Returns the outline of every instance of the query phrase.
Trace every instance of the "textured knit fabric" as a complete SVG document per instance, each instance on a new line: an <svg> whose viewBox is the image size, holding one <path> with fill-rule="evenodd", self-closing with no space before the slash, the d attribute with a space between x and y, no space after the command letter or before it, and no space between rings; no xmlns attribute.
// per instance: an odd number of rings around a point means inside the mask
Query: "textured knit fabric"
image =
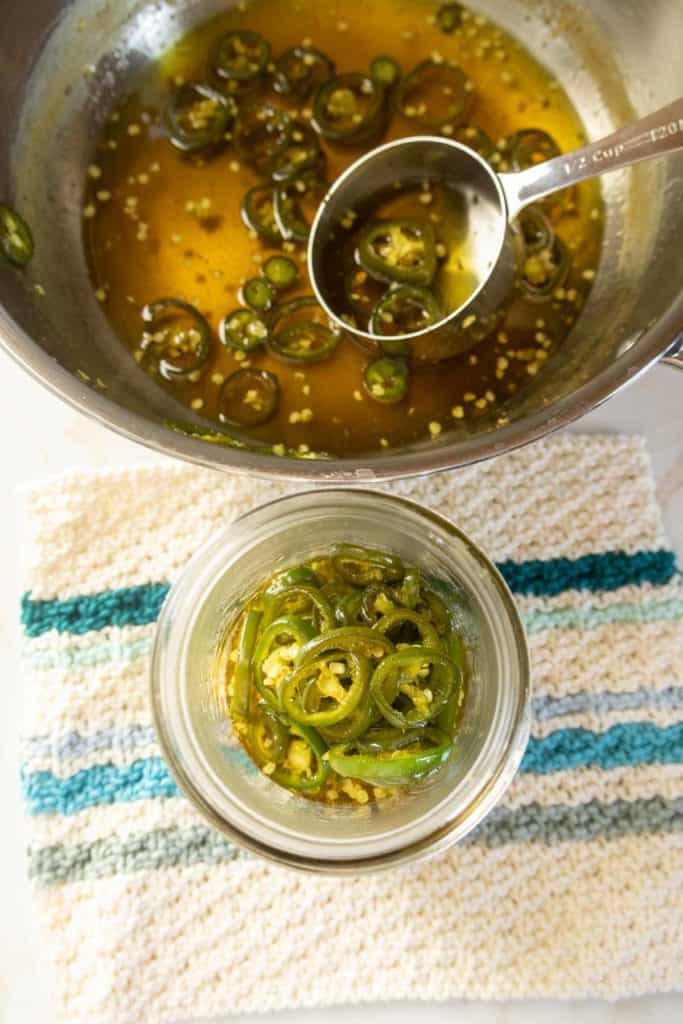
<svg viewBox="0 0 683 1024"><path fill-rule="evenodd" d="M205 824L178 792L161 758L151 724L146 681L154 624L168 587L206 536L228 518L289 489L284 485L238 479L183 465L66 476L35 490L27 500L31 558L23 603L26 709L22 783L31 830L29 866L55 972L59 1018L72 1024L146 1024L250 1010L408 997L618 996L683 987L683 589L654 501L649 461L640 439L560 437L480 466L388 487L447 514L487 549L509 581L528 629L534 674L533 727L521 770L501 804L462 845L430 862L359 879L319 878L281 869L241 852Z"/></svg>

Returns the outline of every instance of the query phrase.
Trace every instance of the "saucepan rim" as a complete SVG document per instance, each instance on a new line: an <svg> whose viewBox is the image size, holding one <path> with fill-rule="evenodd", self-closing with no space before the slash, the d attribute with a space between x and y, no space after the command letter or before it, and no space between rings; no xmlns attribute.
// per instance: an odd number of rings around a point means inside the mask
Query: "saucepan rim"
<svg viewBox="0 0 683 1024"><path fill-rule="evenodd" d="M668 351L683 332L683 291L675 303L637 343L611 366L554 404L502 427L466 440L443 444L418 451L396 451L385 454L333 459L295 459L223 446L174 431L160 422L154 422L124 407L101 392L96 391L67 370L37 344L9 315L0 304L0 347L37 381L76 410L122 436L161 453L211 468L260 477L295 481L304 480L335 483L389 480L412 477L465 466L521 447L573 422L632 382Z"/></svg>

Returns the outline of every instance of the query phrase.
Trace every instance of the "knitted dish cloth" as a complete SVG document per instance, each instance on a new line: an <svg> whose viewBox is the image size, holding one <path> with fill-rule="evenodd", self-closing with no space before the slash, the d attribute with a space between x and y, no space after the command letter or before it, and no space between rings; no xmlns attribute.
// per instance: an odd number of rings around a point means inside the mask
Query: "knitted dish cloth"
<svg viewBox="0 0 683 1024"><path fill-rule="evenodd" d="M28 498L31 561L22 608L26 673L26 727L21 775L30 827L29 865L54 972L58 1018L70 1024L146 1024L277 1008L403 998L615 997L683 987L683 587L655 505L648 456L640 439L565 435L465 470L386 486L452 518L495 558L517 599L530 637L534 682L532 734L522 767L501 805L462 844L434 860L356 879L304 875L243 853L205 823L180 796L162 761L151 724L147 675L154 623L169 585L204 539L228 518L290 489L287 485L237 478L181 464L112 472L71 474L34 490Z"/></svg>

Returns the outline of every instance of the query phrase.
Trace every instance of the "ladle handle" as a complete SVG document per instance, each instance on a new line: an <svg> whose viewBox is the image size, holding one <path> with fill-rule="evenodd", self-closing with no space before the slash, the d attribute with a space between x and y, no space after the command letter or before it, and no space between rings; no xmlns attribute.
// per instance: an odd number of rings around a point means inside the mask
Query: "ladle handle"
<svg viewBox="0 0 683 1024"><path fill-rule="evenodd" d="M612 134L587 146L531 167L521 172L500 174L500 179L507 201L509 218L513 219L524 207L544 197L581 181L629 166L638 162L683 149L683 98L679 98L661 109L616 131Z"/></svg>

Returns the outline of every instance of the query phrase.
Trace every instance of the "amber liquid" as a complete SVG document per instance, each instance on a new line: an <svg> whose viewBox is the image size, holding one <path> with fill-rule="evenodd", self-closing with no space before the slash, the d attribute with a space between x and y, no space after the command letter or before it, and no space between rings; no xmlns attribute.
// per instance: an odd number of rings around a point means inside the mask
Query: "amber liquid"
<svg viewBox="0 0 683 1024"><path fill-rule="evenodd" d="M140 362L141 306L163 297L179 297L200 309L215 330L222 317L239 306L238 290L272 251L250 236L241 219L240 204L246 191L261 180L229 148L203 163L182 158L165 137L161 112L175 81L205 81L208 54L214 41L229 30L249 27L269 39L274 55L305 40L334 59L337 72L366 70L377 53L391 54L406 71L435 52L461 65L474 83L474 102L468 118L496 141L524 128L543 128L565 152L586 142L578 114L558 84L517 40L471 12L457 32L446 36L432 22L438 4L422 0L255 0L216 18L185 38L155 67L140 89L114 116L97 147L89 177L84 222L94 288L123 344ZM397 405L381 405L363 392L362 375L369 355L345 338L330 359L316 365L296 367L275 359L264 348L248 355L248 364L277 373L281 389L279 411L269 422L248 432L257 443L343 455L385 449L467 428L480 415L506 420L505 403L546 372L586 299L598 260L602 233L602 209L598 185L586 182L572 192L571 201L559 199L550 212L554 229L569 248L573 266L560 294L542 303L517 298L496 331L474 349L426 371L412 373L407 397ZM210 360L199 381L159 382L211 429L221 430L216 404L222 380L244 364L214 338ZM331 181L364 151L360 148L336 148L325 143ZM384 141L416 133L413 124L397 115L392 119ZM290 294L310 294L302 244L291 254L300 264L300 286ZM310 100L297 108L307 116ZM307 409L306 420L291 415Z"/></svg>
<svg viewBox="0 0 683 1024"><path fill-rule="evenodd" d="M470 233L467 227L467 214L463 198L458 191L437 182L425 187L418 185L391 190L372 199L367 208L359 210L350 229L338 228L330 234L324 266L326 270L324 286L332 308L342 317L349 316L355 325L365 331L371 331L369 321L373 306L386 290L386 284L375 282L370 284L370 303L358 301L351 283L359 269L356 257L358 242L367 228L374 223L403 218L421 223L428 217L433 225L437 251L441 248L437 264L437 271L432 289L439 297L441 314L445 315L467 302L481 282L476 260L472 258ZM405 339L405 348L409 349L409 339ZM384 334L396 333L388 328Z"/></svg>

